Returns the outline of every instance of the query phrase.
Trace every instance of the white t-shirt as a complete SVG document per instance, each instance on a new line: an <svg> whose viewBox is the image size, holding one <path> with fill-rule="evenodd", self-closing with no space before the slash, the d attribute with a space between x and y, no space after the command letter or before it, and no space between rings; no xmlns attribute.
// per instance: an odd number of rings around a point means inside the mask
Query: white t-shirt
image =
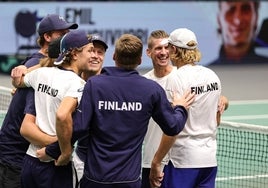
<svg viewBox="0 0 268 188"><path fill-rule="evenodd" d="M170 81L167 81L167 89L177 92L181 95L185 93L187 90L191 90L196 93L195 100L188 111L188 118L184 129L179 134L174 145L172 147L169 153L170 160L176 168L190 168L211 167L217 165L216 156L217 145L216 140L217 124L216 119L217 107L219 102L221 91L221 82L217 75L211 70L205 67L198 65L184 65L177 70L177 74L172 74L176 77L169 77Z"/></svg>
<svg viewBox="0 0 268 188"><path fill-rule="evenodd" d="M33 87L35 91L35 97L36 119L36 123L42 131L49 135L56 136L56 112L60 104L64 97L73 97L78 99L81 98L84 85L85 85L85 81L72 71L67 70L63 70L56 67L43 67L35 70L25 75L24 80L25 85L29 87ZM30 145L26 153L36 158L36 150L41 147L31 144Z"/></svg>
<svg viewBox="0 0 268 188"><path fill-rule="evenodd" d="M161 129L155 121L151 118L149 122L149 124L147 132L145 137L144 140L143 156L142 165L143 168L151 168L151 163L160 143L162 136L162 131ZM154 71L154 69L153 69L144 75L147 78L156 81L159 85L163 86L162 87L166 92L167 97L169 101L172 101L172 95L171 91L168 91L167 88L167 81L169 77L173 74L177 74L176 73L177 68L175 66L172 71L167 75L163 77L159 78L155 76Z"/></svg>

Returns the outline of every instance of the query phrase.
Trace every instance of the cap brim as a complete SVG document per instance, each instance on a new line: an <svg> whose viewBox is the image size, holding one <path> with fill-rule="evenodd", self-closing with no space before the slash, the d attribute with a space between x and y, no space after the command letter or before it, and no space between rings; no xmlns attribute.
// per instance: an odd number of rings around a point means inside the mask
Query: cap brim
<svg viewBox="0 0 268 188"><path fill-rule="evenodd" d="M74 23L73 24L69 24L71 25L67 28L72 29L77 29L78 28L78 24Z"/></svg>
<svg viewBox="0 0 268 188"><path fill-rule="evenodd" d="M54 65L61 65L63 62L65 55L66 54L60 54L56 61L55 60Z"/></svg>
<svg viewBox="0 0 268 188"><path fill-rule="evenodd" d="M51 29L43 28L42 30L38 29L38 32L40 36L44 34L45 33L49 32L50 31L62 30L69 29L76 29L78 28L78 24L74 23L66 23L68 24L61 25L57 25L55 28Z"/></svg>
<svg viewBox="0 0 268 188"><path fill-rule="evenodd" d="M65 23L67 24L59 25L57 27L56 26L54 30L58 30L73 29L77 29L78 28L78 24L74 23Z"/></svg>
<svg viewBox="0 0 268 188"><path fill-rule="evenodd" d="M169 42L167 38L163 39L160 43L162 45L167 45Z"/></svg>
<svg viewBox="0 0 268 188"><path fill-rule="evenodd" d="M97 42L101 44L105 49L105 52L108 48L108 45L104 42L101 40L95 39L97 40L92 40L93 44L95 43L93 42Z"/></svg>

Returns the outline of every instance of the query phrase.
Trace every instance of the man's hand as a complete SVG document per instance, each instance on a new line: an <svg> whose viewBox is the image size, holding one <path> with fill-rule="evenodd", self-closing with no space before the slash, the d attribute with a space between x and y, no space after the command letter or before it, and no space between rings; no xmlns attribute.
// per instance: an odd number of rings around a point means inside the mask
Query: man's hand
<svg viewBox="0 0 268 188"><path fill-rule="evenodd" d="M23 65L19 65L19 66L14 67L11 72L11 76L12 78L21 77L27 73L27 67Z"/></svg>
<svg viewBox="0 0 268 188"><path fill-rule="evenodd" d="M55 166L61 166L66 165L70 162L71 158L71 153L72 155L71 151L69 154L61 154L57 160L55 160Z"/></svg>
<svg viewBox="0 0 268 188"><path fill-rule="evenodd" d="M224 111L227 110L228 106L229 106L229 102L227 98L225 96L221 96L220 99L218 107L218 112L219 110L220 114L223 114Z"/></svg>
<svg viewBox="0 0 268 188"><path fill-rule="evenodd" d="M194 102L195 98L195 94L190 92L191 91L187 91L183 96L179 98L177 94L174 91L173 96L173 100L172 105L175 106L179 105L183 106L187 109L189 109L190 105Z"/></svg>
<svg viewBox="0 0 268 188"><path fill-rule="evenodd" d="M151 188L161 187L159 186L161 186L161 182L163 179L164 175L163 171L162 173L163 168L161 163L156 163L152 162L150 173L150 176L149 176Z"/></svg>
<svg viewBox="0 0 268 188"><path fill-rule="evenodd" d="M217 115L216 113L217 126L219 126L221 121L221 116L226 109L227 111L227 109L229 105L229 101L226 96L221 95L220 98L220 100L218 106Z"/></svg>
<svg viewBox="0 0 268 188"><path fill-rule="evenodd" d="M19 65L21 66L18 66L12 69L11 73L12 83L15 87L19 86L21 83L20 84L21 80L21 79L27 72L27 67L23 65Z"/></svg>
<svg viewBox="0 0 268 188"><path fill-rule="evenodd" d="M40 161L44 162L53 160L53 158L46 154L45 149L47 148L44 147L42 148L38 150L37 150L36 154Z"/></svg>

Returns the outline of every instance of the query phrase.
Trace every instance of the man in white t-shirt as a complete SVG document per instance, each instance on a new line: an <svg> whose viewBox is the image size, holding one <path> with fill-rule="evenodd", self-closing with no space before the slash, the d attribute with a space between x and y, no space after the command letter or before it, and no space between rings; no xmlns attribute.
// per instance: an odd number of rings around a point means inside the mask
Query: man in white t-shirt
<svg viewBox="0 0 268 188"><path fill-rule="evenodd" d="M201 54L197 47L198 43L195 34L191 31L185 28L181 28L173 31L170 35L168 41L168 47L172 63L174 65L178 68L177 72L170 77L169 78L167 88L169 90L183 95L186 91L191 90L191 93L195 93L195 100L188 110L189 115L184 128L179 134L174 144L171 148L168 156L169 162L164 169L164 179L162 183L162 187L167 188L173 187L176 188L185 188L202 187L211 188L215 187L215 182L217 170L216 152L217 148L216 135L218 122L216 116L218 112L218 106L220 102L221 92L221 82L217 75L211 70L205 67L195 64L201 60ZM163 176L157 167L160 163L158 155L156 155L152 162L151 177L153 186L160 186L160 177ZM164 146L165 142L161 142L160 145ZM154 176L158 173L159 176Z"/></svg>
<svg viewBox="0 0 268 188"><path fill-rule="evenodd" d="M58 138L63 137L66 129L72 129L72 113L76 108L78 104L78 99L81 98L83 89L85 82L79 75L84 71L88 69L88 63L93 53L93 49L94 47L91 38L88 37L85 31L79 30L71 31L63 36L60 42L60 48L61 54L55 63L56 67L44 67L36 69L26 74L21 81L15 74L13 77L13 82L14 86L22 86L33 87L35 91L36 123L43 132L50 135L56 135L56 130L61 129L60 134L57 134ZM41 161L37 158L36 151L42 147L31 143L24 161L22 175L22 185L25 187L68 187L72 188L72 164L68 161ZM65 148L71 152L72 152L72 148ZM64 141L60 146L65 145Z"/></svg>
<svg viewBox="0 0 268 188"><path fill-rule="evenodd" d="M166 42L169 36L164 30L156 30L150 33L148 40L148 47L146 51L147 55L152 61L153 69L143 75L147 78L155 81L162 86L162 87L166 92L169 101L173 101L172 100L171 92L167 90L167 82L168 78L171 74L175 74L177 68L171 65L168 49L168 45ZM153 159L154 155L158 148L163 132L154 120L150 118L148 129L146 135L144 139L143 156L142 165L142 188L146 188L150 187L149 177L152 159Z"/></svg>

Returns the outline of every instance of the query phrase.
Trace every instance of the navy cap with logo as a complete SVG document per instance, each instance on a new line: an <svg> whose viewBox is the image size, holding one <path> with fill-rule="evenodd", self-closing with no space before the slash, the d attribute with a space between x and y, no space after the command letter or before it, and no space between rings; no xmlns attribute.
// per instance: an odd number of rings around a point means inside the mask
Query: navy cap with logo
<svg viewBox="0 0 268 188"><path fill-rule="evenodd" d="M78 28L78 24L74 23L70 23L66 22L64 18L56 14L48 14L47 16L42 19L38 27L38 31L39 35L41 35L47 32L52 31L68 29L76 29Z"/></svg>
<svg viewBox="0 0 268 188"><path fill-rule="evenodd" d="M60 55L56 61L54 63L55 65L59 65L63 63L64 58L67 52L75 48L79 48L92 42L92 38L89 38L84 30L74 30L67 33L61 38L60 43Z"/></svg>
<svg viewBox="0 0 268 188"><path fill-rule="evenodd" d="M108 46L103 39L99 34L94 34L90 35L92 36L92 41L94 45L94 42L98 42L105 48L105 52L108 48Z"/></svg>

